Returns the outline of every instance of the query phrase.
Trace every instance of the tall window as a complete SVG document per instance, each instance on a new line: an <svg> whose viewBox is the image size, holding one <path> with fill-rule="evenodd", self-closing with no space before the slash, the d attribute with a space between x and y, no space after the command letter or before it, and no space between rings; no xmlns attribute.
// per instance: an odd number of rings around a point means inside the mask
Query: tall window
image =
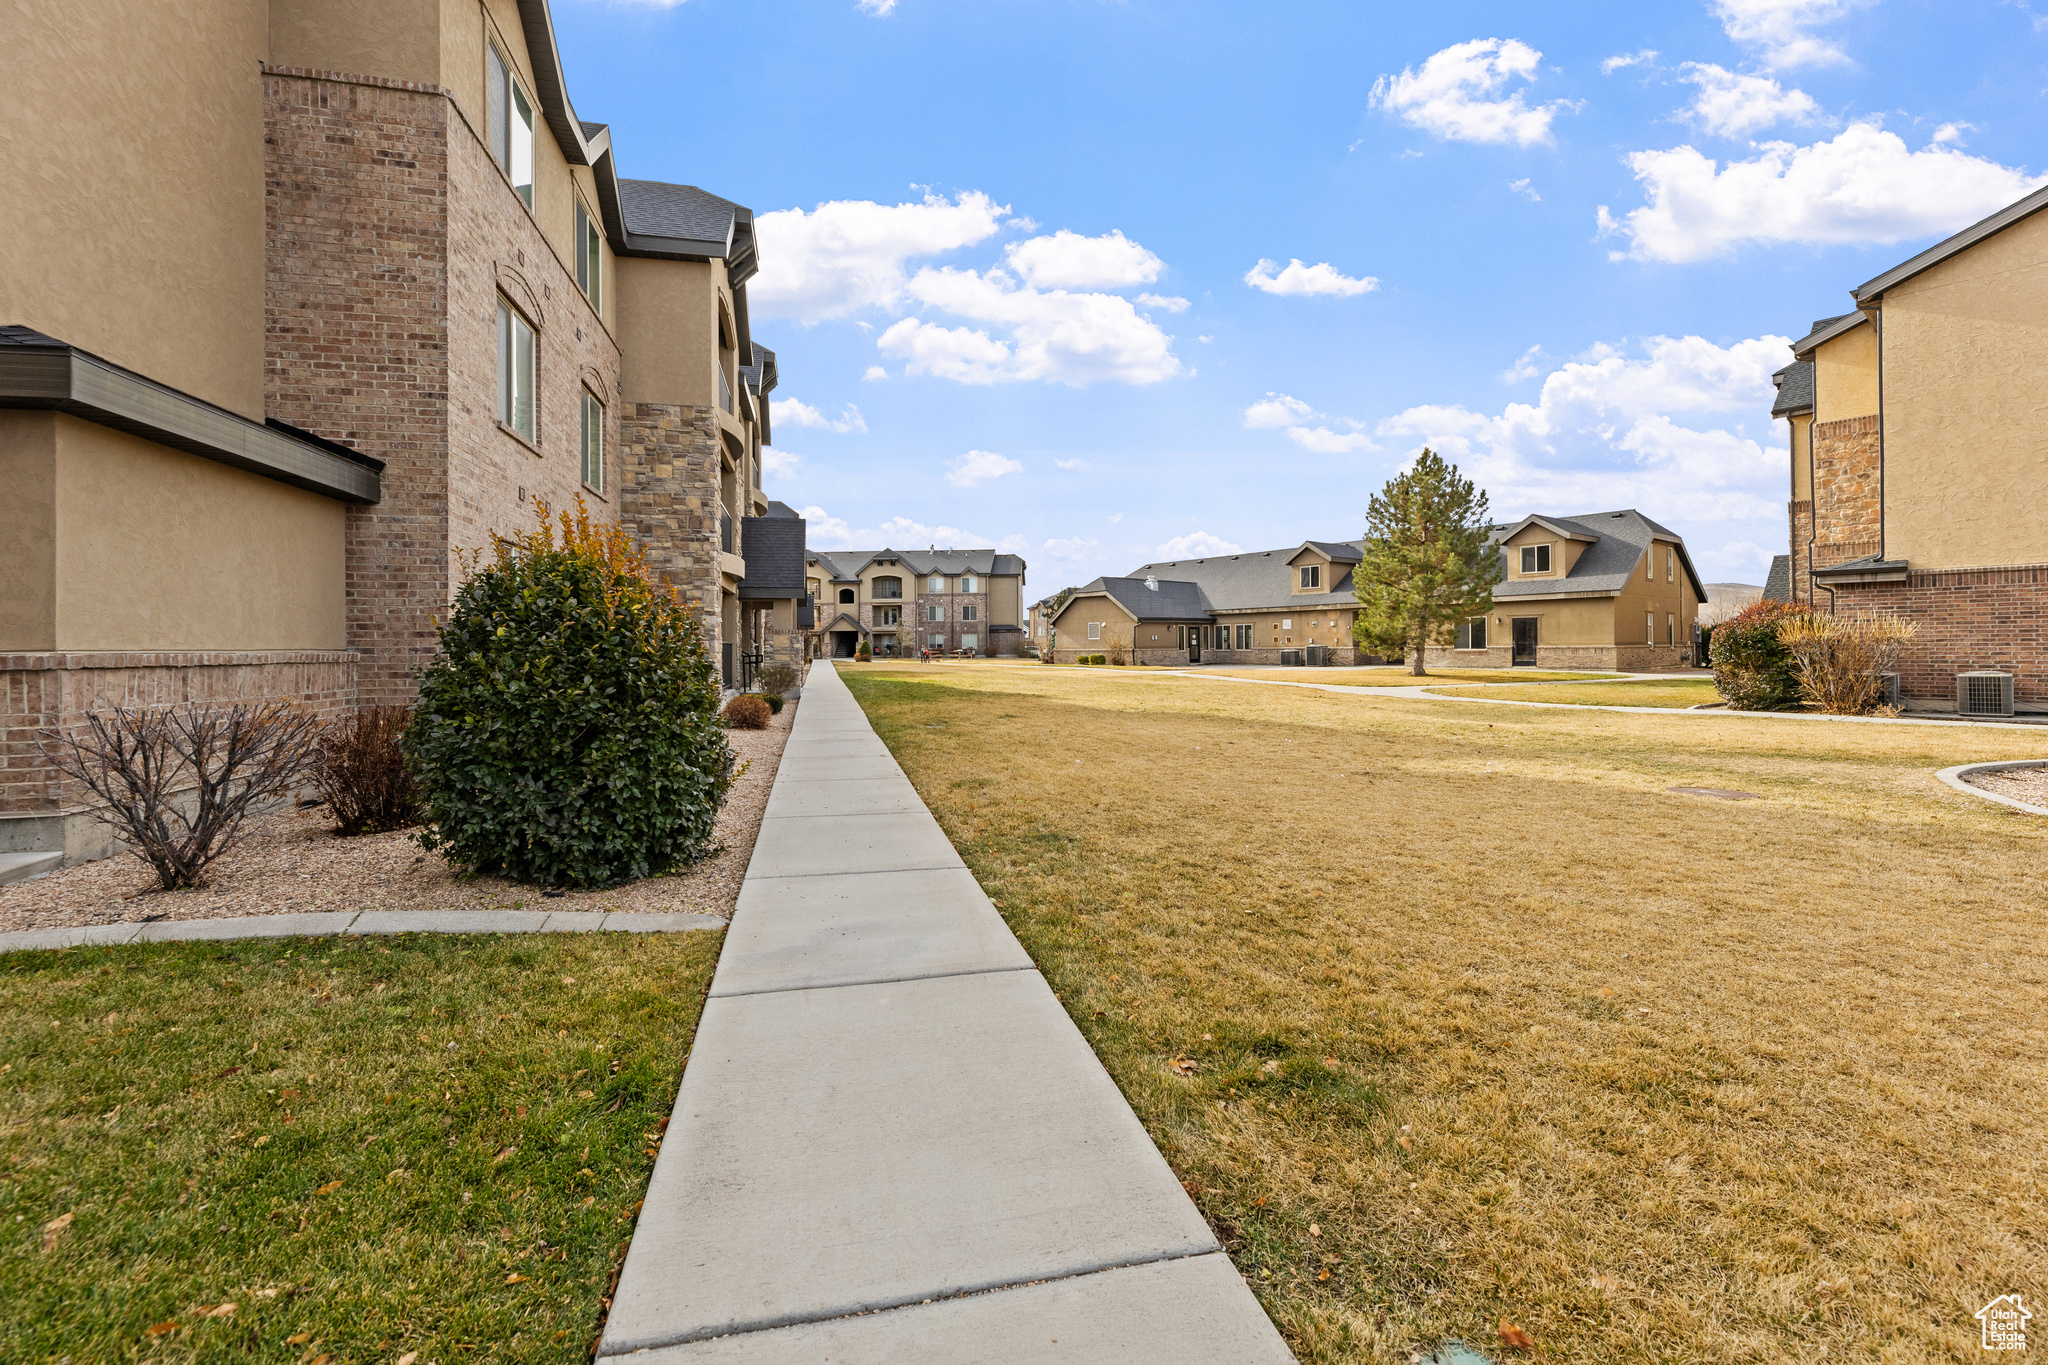
<svg viewBox="0 0 2048 1365"><path fill-rule="evenodd" d="M1551 547L1547 544L1521 547L1520 553L1521 565L1521 572L1525 574L1546 573L1550 571L1551 557Z"/></svg>
<svg viewBox="0 0 2048 1365"><path fill-rule="evenodd" d="M532 105L499 49L492 43L488 50L487 93L488 133L492 154L530 210L533 206L534 114Z"/></svg>
<svg viewBox="0 0 2048 1365"><path fill-rule="evenodd" d="M960 619L964 621L974 621L978 619L978 604L969 603L962 606Z"/></svg>
<svg viewBox="0 0 2048 1365"><path fill-rule="evenodd" d="M927 619L932 622L938 622L946 619L944 606L937 604L928 605L928 614Z"/></svg>
<svg viewBox="0 0 2048 1365"><path fill-rule="evenodd" d="M1242 624L1236 627L1238 649L1249 649L1253 647L1253 626L1249 624Z"/></svg>
<svg viewBox="0 0 2048 1365"><path fill-rule="evenodd" d="M939 575L933 575L929 578L927 591L931 593L943 593L945 590L943 577Z"/></svg>
<svg viewBox="0 0 2048 1365"><path fill-rule="evenodd" d="M1320 565L1309 565L1300 567L1300 586L1305 589L1316 588L1320 587Z"/></svg>
<svg viewBox="0 0 2048 1365"><path fill-rule="evenodd" d="M532 325L501 296L498 301L498 419L530 442L536 441L537 350Z"/></svg>
<svg viewBox="0 0 2048 1365"><path fill-rule="evenodd" d="M961 578L960 591L964 593L974 593L978 592L977 579L971 575Z"/></svg>
<svg viewBox="0 0 2048 1365"><path fill-rule="evenodd" d="M1646 612L1646 635L1645 639L1646 645L1654 645L1654 612Z"/></svg>
<svg viewBox="0 0 2048 1365"><path fill-rule="evenodd" d="M963 632L960 638L960 647L965 650L972 650L978 647L978 635L973 632Z"/></svg>
<svg viewBox="0 0 2048 1365"><path fill-rule="evenodd" d="M1675 581L1675 548L1667 546L1666 558L1667 582Z"/></svg>
<svg viewBox="0 0 2048 1365"><path fill-rule="evenodd" d="M576 202L575 238L577 259L576 270L578 284L595 309L601 309L601 236L580 198Z"/></svg>
<svg viewBox="0 0 2048 1365"><path fill-rule="evenodd" d="M1677 642L1675 619L1675 614L1667 613L1666 619L1667 623L1667 646L1675 646Z"/></svg>
<svg viewBox="0 0 2048 1365"><path fill-rule="evenodd" d="M1087 640L1098 640L1102 638L1103 623L1090 621L1087 625Z"/></svg>
<svg viewBox="0 0 2048 1365"><path fill-rule="evenodd" d="M1654 546L1645 554L1646 580L1654 581L1655 557Z"/></svg>
<svg viewBox="0 0 2048 1365"><path fill-rule="evenodd" d="M1226 625L1214 627L1213 644L1215 648L1221 650L1230 648L1230 627Z"/></svg>
<svg viewBox="0 0 2048 1365"><path fill-rule="evenodd" d="M1460 649L1482 650L1486 648L1486 618L1480 617L1458 622L1455 648Z"/></svg>
<svg viewBox="0 0 2048 1365"><path fill-rule="evenodd" d="M585 387L581 393L581 426L582 482L589 487L601 492L604 486L604 405Z"/></svg>

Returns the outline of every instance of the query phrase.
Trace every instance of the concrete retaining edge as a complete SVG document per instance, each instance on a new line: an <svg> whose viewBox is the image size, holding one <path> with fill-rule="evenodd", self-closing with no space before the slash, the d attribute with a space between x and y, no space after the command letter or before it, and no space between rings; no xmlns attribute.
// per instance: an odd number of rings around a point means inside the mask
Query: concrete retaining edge
<svg viewBox="0 0 2048 1365"><path fill-rule="evenodd" d="M2001 795L1969 783L1965 779L1968 774L1979 772L2048 767L2048 760L2021 760L1976 763L1953 766L1939 771L1935 776L1951 788L1972 796L2004 805L2032 814L2048 816L2048 808Z"/></svg>
<svg viewBox="0 0 2048 1365"><path fill-rule="evenodd" d="M0 952L92 946L111 946L139 942L220 941L289 937L366 936L423 933L449 934L583 932L655 933L685 932L725 927L726 921L706 914L567 911L433 911L399 912L361 911L174 921L164 920L0 933Z"/></svg>

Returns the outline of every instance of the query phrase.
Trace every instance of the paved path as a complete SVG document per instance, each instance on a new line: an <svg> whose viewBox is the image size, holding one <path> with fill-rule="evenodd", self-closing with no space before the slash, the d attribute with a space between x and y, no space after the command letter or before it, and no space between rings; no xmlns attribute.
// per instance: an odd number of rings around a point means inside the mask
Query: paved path
<svg viewBox="0 0 2048 1365"><path fill-rule="evenodd" d="M664 1365L698 1362L1224 1362L1279 1365L1293 1358L1109 1077L828 664L815 665L779 771L598 1354Z"/></svg>
<svg viewBox="0 0 2048 1365"><path fill-rule="evenodd" d="M331 912L209 919L124 922L87 927L31 930L0 934L0 952L27 949L50 949L138 942L205 941L339 935L383 935L408 933L677 932L721 927L725 922L714 916L690 913L488 910L484 911L379 911Z"/></svg>

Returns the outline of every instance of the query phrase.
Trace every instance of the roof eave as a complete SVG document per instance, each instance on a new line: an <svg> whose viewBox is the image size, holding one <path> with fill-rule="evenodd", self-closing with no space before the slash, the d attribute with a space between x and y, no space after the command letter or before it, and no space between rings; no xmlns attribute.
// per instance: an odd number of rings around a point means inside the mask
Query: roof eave
<svg viewBox="0 0 2048 1365"><path fill-rule="evenodd" d="M1817 330L1791 345L1792 352L1796 360L1806 361L1818 347L1866 323L1868 319L1861 311L1843 316L1828 326Z"/></svg>
<svg viewBox="0 0 2048 1365"><path fill-rule="evenodd" d="M1885 292L1997 233L2048 207L2048 184L2032 193L1894 267L1850 292L1860 307L1878 306Z"/></svg>

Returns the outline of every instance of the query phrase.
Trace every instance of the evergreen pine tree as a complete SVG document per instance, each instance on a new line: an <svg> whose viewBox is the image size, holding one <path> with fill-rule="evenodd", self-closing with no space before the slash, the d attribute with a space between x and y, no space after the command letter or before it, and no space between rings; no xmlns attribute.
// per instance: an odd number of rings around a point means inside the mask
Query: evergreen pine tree
<svg viewBox="0 0 2048 1365"><path fill-rule="evenodd" d="M1489 535L1487 495L1434 452L1425 448L1410 470L1395 477L1371 500L1362 561L1354 571L1354 593L1361 607L1353 632L1359 647L1382 654L1412 655L1412 673L1425 677L1425 649L1428 644L1450 644L1459 619L1487 614L1492 608L1492 587L1503 575L1503 557Z"/></svg>

